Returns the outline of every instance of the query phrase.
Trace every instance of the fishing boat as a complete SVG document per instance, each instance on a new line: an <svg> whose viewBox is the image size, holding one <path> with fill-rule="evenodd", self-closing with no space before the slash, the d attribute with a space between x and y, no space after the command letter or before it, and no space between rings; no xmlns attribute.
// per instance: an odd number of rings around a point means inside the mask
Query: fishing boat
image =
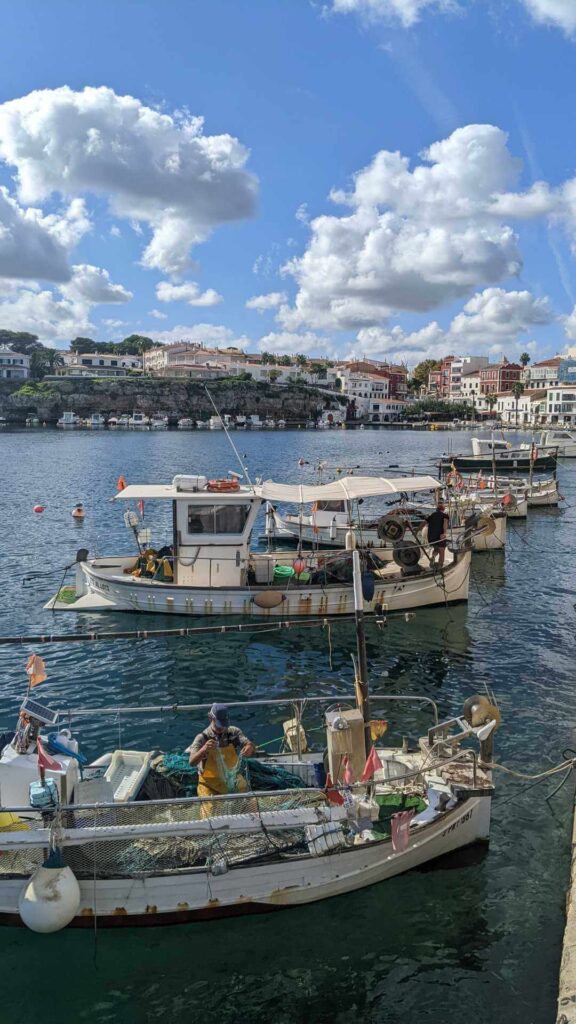
<svg viewBox="0 0 576 1024"><path fill-rule="evenodd" d="M370 516L362 513L360 508L343 501L314 503L309 512L298 514L282 513L271 503L267 503L265 537L278 543L292 543L302 547L345 548L347 533L352 532L357 547L379 548L381 557L392 559L397 541L407 539L426 548L426 537L422 532L426 527L426 519L434 510L435 505L417 504L408 498L411 488L411 478L400 479L396 481L405 486L400 503L382 513ZM452 547L456 549L468 543L473 551L500 550L506 546L506 513L502 509L482 504L465 507L449 501L447 511L449 522L448 538Z"/></svg>
<svg viewBox="0 0 576 1024"><path fill-rule="evenodd" d="M528 478L497 476L495 485L493 476L481 473L474 475L462 475L463 486L466 491L483 491L488 495L496 493L500 500L509 492L521 501L525 499L528 508L533 507L557 507L561 498L558 486L558 482L555 477L539 478Z"/></svg>
<svg viewBox="0 0 576 1024"><path fill-rule="evenodd" d="M145 413L138 411L134 411L128 419L128 425L130 429L149 429L150 423L150 418Z"/></svg>
<svg viewBox="0 0 576 1024"><path fill-rule="evenodd" d="M209 422L206 420L197 420L196 423L196 429L199 430L205 430L209 429Z"/></svg>
<svg viewBox="0 0 576 1024"><path fill-rule="evenodd" d="M183 417L178 420L177 426L179 430L186 430L193 429L195 425L193 420L188 417Z"/></svg>
<svg viewBox="0 0 576 1024"><path fill-rule="evenodd" d="M169 485L131 485L118 492L114 499L128 505L124 523L136 535L137 553L90 558L84 549L77 554L75 586L62 589L45 606L53 610L94 611L118 610L206 616L294 617L350 614L353 606L352 551L312 552L303 557L299 552L258 551L251 548L251 536L258 514L267 501L301 505L336 500L354 501L371 497L400 496L405 482L382 477L345 477L331 483L306 486L273 483L241 484L237 473L223 480L209 480L204 476L177 475ZM392 562L379 557L377 548L363 554L366 611L399 610L468 600L470 550L447 550L443 568L432 565L429 556L417 545L401 542L394 549ZM147 535L145 550L139 540L137 506L141 501L170 503L173 527L171 545L152 549ZM409 478L413 488L439 489L440 482L431 477Z"/></svg>
<svg viewBox="0 0 576 1024"><path fill-rule="evenodd" d="M0 922L46 933L72 928L155 926L266 912L312 903L378 883L468 845L488 842L492 799L493 737L500 715L490 699L476 695L465 702L462 713L442 722L431 699L396 695L372 698L371 707L378 714L407 705L416 706L416 720L422 725L422 706L432 708L432 723L413 749L406 740L375 746L388 724L384 718L371 719L368 702L356 703L355 697L254 701L233 705L234 716L272 711L276 722L283 704L291 716L283 723L283 752L240 757L233 769L222 768L225 791L208 797L196 795L197 777L187 754L157 751L158 724L165 719L167 736L178 712L204 726L208 705L145 709L153 718L154 750L115 749L114 740L139 708L53 709L28 695L22 703L14 737L0 750ZM110 747L87 765L77 724L91 715L110 719ZM308 720L323 736L317 748L309 748Z"/></svg>
<svg viewBox="0 0 576 1024"><path fill-rule="evenodd" d="M263 425L258 414L251 414L247 419L247 423L248 429L253 430L261 430Z"/></svg>
<svg viewBox="0 0 576 1024"><path fill-rule="evenodd" d="M446 456L442 462L442 467L447 469L454 468L458 471L488 469L507 472L518 470L552 470L556 467L557 455L556 449L549 449L542 451L529 444L513 448L508 441L497 439L471 438L472 454L457 454Z"/></svg>
<svg viewBox="0 0 576 1024"><path fill-rule="evenodd" d="M263 422L263 428L265 429L272 430L276 428L276 422L273 418L267 417Z"/></svg>
<svg viewBox="0 0 576 1024"><path fill-rule="evenodd" d="M283 419L279 419L277 422L277 429L282 430L286 428L286 421Z"/></svg>
<svg viewBox="0 0 576 1024"><path fill-rule="evenodd" d="M67 411L63 411L62 415L57 422L57 427L63 429L78 429L81 425L81 421L79 416L74 411L69 410Z"/></svg>

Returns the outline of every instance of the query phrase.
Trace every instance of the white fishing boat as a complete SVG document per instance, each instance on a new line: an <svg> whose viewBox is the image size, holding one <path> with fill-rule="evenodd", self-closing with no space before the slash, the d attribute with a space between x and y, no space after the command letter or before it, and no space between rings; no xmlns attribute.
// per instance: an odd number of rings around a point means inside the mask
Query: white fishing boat
<svg viewBox="0 0 576 1024"><path fill-rule="evenodd" d="M253 430L261 430L263 425L258 414L251 414L247 419L247 423L248 429Z"/></svg>
<svg viewBox="0 0 576 1024"><path fill-rule="evenodd" d="M134 411L128 419L128 425L130 429L149 429L150 425L150 418L145 413L138 411Z"/></svg>
<svg viewBox="0 0 576 1024"><path fill-rule="evenodd" d="M196 423L196 429L199 430L205 430L209 429L209 422L206 420L197 420Z"/></svg>
<svg viewBox="0 0 576 1024"><path fill-rule="evenodd" d="M119 426L119 421L118 417L114 416L110 416L108 420L107 425L109 429L117 429Z"/></svg>
<svg viewBox="0 0 576 1024"><path fill-rule="evenodd" d="M211 430L223 430L223 425L221 417L217 415L210 416L208 423L208 428Z"/></svg>
<svg viewBox="0 0 576 1024"><path fill-rule="evenodd" d="M63 411L62 415L57 422L57 427L63 429L78 429L81 425L81 418L74 412L70 410L68 411Z"/></svg>
<svg viewBox="0 0 576 1024"><path fill-rule="evenodd" d="M247 421L245 416L241 415L237 415L235 418L235 423L236 429L241 430L247 430Z"/></svg>
<svg viewBox="0 0 576 1024"><path fill-rule="evenodd" d="M276 421L272 418L267 417L262 424L264 429L272 430L276 428Z"/></svg>
<svg viewBox="0 0 576 1024"><path fill-rule="evenodd" d="M427 547L425 530L427 517L433 512L435 506L417 505L406 496L411 492L411 478L403 478L405 499L383 514L369 516L361 511L360 507L341 501L314 503L311 510L300 514L282 513L269 502L266 512L266 537L274 542L295 544L302 547L345 548L347 533L352 532L357 547L378 548L382 558L393 559L398 541L408 540L411 546ZM452 548L460 548L466 541L473 551L500 550L506 546L506 513L498 509L488 509L485 505L463 508L450 501L447 510L449 521L448 539Z"/></svg>
<svg viewBox="0 0 576 1024"><path fill-rule="evenodd" d="M188 417L183 417L178 420L177 426L179 430L186 430L193 429L195 425L193 420Z"/></svg>
<svg viewBox="0 0 576 1024"><path fill-rule="evenodd" d="M167 430L169 425L169 417L165 414L159 413L153 415L150 421L150 430Z"/></svg>
<svg viewBox="0 0 576 1024"><path fill-rule="evenodd" d="M128 429L130 425L130 420L131 418L129 414L122 414L118 420L118 427L124 429Z"/></svg>
<svg viewBox="0 0 576 1024"><path fill-rule="evenodd" d="M208 706L148 708L153 718L154 750L109 749L80 770L82 734L69 729L90 715L109 716L111 743L136 707L56 711L28 696L23 703L14 738L0 751L0 924L25 925L37 932L50 933L69 927L155 926L285 909L349 893L385 880L468 845L488 842L492 799L493 733L499 721L498 709L486 697L471 697L458 716L439 723L436 705L428 698L396 695L371 699L377 714L393 708L396 719L401 702L417 705L429 704L434 721L413 750L405 740L369 749L374 733L381 737L385 719L371 719L367 702L356 708L354 696L234 704L234 715L278 712L284 703L292 716L284 723L285 753L238 758L234 769L221 769L226 788L207 798L195 796L194 774L187 755L158 752L159 723L166 714L166 734L169 738L174 714L180 712L203 727ZM308 750L306 714L324 729L318 750Z"/></svg>
<svg viewBox="0 0 576 1024"><path fill-rule="evenodd" d="M224 480L180 475L168 485L130 485L119 492L114 499L129 504L124 520L132 532L138 527L137 503L161 501L171 504L173 529L171 546L158 549L130 554L89 557L82 550L76 564L76 586L62 589L45 607L55 610L94 611L118 610L206 616L293 617L349 614L353 609L352 551L310 552L304 560L297 552L256 551L251 548L251 535L259 512L267 501L297 504L401 495L404 482L382 477L345 477L332 483L307 486L272 483L241 485L236 475ZM393 553L392 562L379 557L377 548L364 553L364 588L366 611L399 610L468 600L470 550L447 550L443 569L431 565L429 557L418 548L408 556L404 542ZM440 482L431 477L410 477L413 488L439 489Z"/></svg>
<svg viewBox="0 0 576 1024"><path fill-rule="evenodd" d="M277 429L278 429L282 430L286 428L286 421L283 419L279 419L277 422Z"/></svg>
<svg viewBox="0 0 576 1024"><path fill-rule="evenodd" d="M496 492L501 501L506 493L511 493L519 500L526 499L527 507L557 507L561 498L557 479L553 477L546 478L538 477L529 478L496 476ZM479 474L475 475L462 475L465 490L484 491L489 495L494 493L494 478L490 475Z"/></svg>

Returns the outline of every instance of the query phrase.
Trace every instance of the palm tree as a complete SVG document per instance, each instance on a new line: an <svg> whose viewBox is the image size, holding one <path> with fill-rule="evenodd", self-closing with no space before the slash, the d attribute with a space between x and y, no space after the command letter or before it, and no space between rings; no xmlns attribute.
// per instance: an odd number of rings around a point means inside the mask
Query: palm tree
<svg viewBox="0 0 576 1024"><path fill-rule="evenodd" d="M512 387L512 393L514 397L515 401L515 425L518 426L518 406L519 400L525 390L524 385L521 381L516 381Z"/></svg>
<svg viewBox="0 0 576 1024"><path fill-rule="evenodd" d="M489 408L492 415L493 409L497 402L497 398L495 394L490 393L486 395L486 402Z"/></svg>
<svg viewBox="0 0 576 1024"><path fill-rule="evenodd" d="M57 367L64 365L64 361L61 355L57 350L50 348L41 348L33 351L31 356L30 365L31 376L36 379L41 379L48 374L53 374Z"/></svg>
<svg viewBox="0 0 576 1024"><path fill-rule="evenodd" d="M519 357L519 361L523 368L525 368L530 361L531 357L530 356L527 352L523 352Z"/></svg>

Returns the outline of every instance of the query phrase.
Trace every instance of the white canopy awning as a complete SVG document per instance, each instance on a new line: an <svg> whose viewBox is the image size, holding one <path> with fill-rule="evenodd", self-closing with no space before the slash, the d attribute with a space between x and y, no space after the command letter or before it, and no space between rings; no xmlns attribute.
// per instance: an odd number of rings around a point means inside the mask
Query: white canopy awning
<svg viewBox="0 0 576 1024"><path fill-rule="evenodd" d="M255 491L265 500L301 504L325 501L351 501L376 496L434 490L442 487L442 483L431 476L387 477L348 476L325 484L311 484L293 485L276 483L272 481L266 481L261 485L255 487Z"/></svg>
<svg viewBox="0 0 576 1024"><path fill-rule="evenodd" d="M258 497L252 489L242 486L237 490L229 492L217 492L206 489L198 491L188 491L176 489L173 485L137 484L125 487L114 496L115 500L185 500L191 503L206 503L211 500L219 503L231 501L233 503L242 499L247 500L253 500Z"/></svg>

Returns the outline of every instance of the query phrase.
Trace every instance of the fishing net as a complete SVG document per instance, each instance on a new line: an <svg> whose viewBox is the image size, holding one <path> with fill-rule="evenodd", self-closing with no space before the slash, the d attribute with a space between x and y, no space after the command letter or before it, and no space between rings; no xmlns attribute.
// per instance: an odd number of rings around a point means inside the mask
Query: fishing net
<svg viewBox="0 0 576 1024"><path fill-rule="evenodd" d="M64 860L79 878L108 877L142 876L167 871L175 871L217 863L229 865L278 856L293 851L306 850L304 825L288 829L260 826L249 832L229 832L217 829L218 817L229 814L251 813L325 805L325 796L320 792L299 788L289 795L283 794L208 802L218 811L212 817L202 818L202 802L179 801L167 803L138 802L103 808L63 812L61 824L65 828L81 827L98 829L118 825L162 825L193 821L204 821L205 829L193 835L158 835L129 838L98 838L81 845L64 847Z"/></svg>

